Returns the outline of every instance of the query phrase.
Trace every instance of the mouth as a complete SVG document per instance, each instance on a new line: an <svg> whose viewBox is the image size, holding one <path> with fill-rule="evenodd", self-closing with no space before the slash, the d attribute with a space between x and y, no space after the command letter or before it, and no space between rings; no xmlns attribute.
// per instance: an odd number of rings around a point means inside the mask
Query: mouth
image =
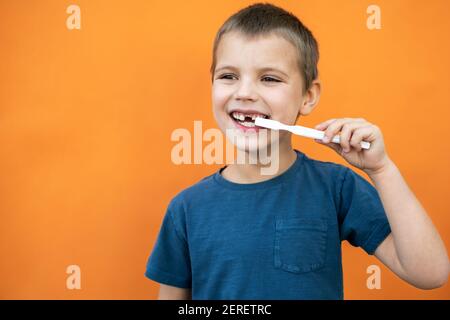
<svg viewBox="0 0 450 320"><path fill-rule="evenodd" d="M239 128L245 131L251 129L257 130L262 127L260 127L255 125L255 120L258 118L270 119L270 115L264 114L256 111L250 110L246 111L233 111L228 114L231 118Z"/></svg>

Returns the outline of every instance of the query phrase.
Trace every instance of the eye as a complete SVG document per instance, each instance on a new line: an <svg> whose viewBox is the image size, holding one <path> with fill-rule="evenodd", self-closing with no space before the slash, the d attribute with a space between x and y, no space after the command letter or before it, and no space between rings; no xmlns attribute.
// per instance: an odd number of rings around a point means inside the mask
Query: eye
<svg viewBox="0 0 450 320"><path fill-rule="evenodd" d="M266 76L262 78L263 81L270 82L281 82L281 81L273 77L267 76Z"/></svg>
<svg viewBox="0 0 450 320"><path fill-rule="evenodd" d="M224 75L220 75L218 78L218 79L233 80L234 78L238 78L234 75L232 74L222 74Z"/></svg>

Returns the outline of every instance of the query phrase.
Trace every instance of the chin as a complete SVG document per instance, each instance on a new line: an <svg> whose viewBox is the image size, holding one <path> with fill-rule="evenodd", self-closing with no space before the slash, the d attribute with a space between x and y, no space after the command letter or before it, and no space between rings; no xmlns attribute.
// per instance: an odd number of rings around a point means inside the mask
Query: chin
<svg viewBox="0 0 450 320"><path fill-rule="evenodd" d="M278 146L278 140L272 141L266 137L261 137L256 134L251 134L253 135L248 135L243 138L235 140L234 141L230 138L228 138L231 144L233 142L237 152L236 157L240 153L241 159L244 155L246 158L244 163L249 163L251 158L260 160L265 159L272 156L272 152L278 153L278 148L275 147ZM256 164L256 162L252 162L252 164Z"/></svg>

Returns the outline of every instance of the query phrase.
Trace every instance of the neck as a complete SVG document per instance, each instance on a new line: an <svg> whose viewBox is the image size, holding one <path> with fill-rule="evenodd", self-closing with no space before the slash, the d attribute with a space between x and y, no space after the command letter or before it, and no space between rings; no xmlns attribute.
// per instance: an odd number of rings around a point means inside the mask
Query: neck
<svg viewBox="0 0 450 320"><path fill-rule="evenodd" d="M226 179L232 182L245 184L261 182L267 180L271 179L283 173L293 165L297 157L296 153L292 147L290 140L289 143L279 145L279 159L278 170L273 174L269 175L263 174L261 169L267 166L259 163L255 164L231 164L226 167L222 172L222 176Z"/></svg>

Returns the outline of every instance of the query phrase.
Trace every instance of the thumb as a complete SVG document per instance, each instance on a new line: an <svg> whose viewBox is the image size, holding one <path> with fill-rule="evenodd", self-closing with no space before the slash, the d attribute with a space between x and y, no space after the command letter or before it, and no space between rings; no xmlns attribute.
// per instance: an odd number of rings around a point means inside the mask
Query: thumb
<svg viewBox="0 0 450 320"><path fill-rule="evenodd" d="M342 154L342 146L341 148L340 144L332 142L326 143L325 143L320 139L313 139L318 143L324 145L332 149L340 155Z"/></svg>

